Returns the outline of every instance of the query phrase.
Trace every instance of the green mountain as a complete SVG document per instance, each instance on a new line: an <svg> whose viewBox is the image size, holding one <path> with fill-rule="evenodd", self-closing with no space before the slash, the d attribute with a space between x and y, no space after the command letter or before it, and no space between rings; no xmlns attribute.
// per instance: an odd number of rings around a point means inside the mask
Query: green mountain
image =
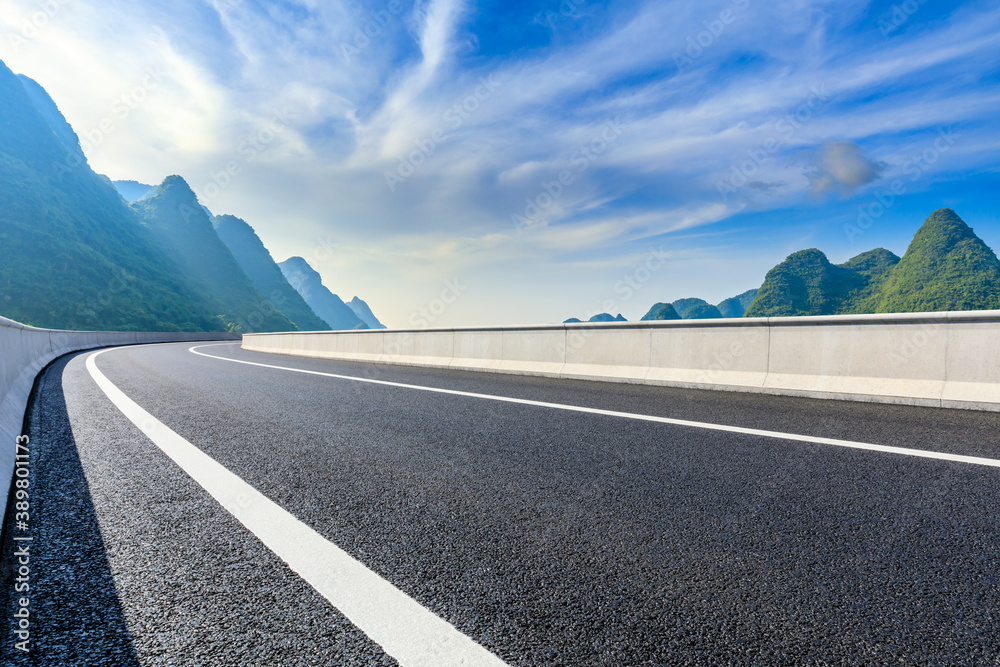
<svg viewBox="0 0 1000 667"><path fill-rule="evenodd" d="M831 264L825 254L817 249L809 249L794 253L780 264L769 271L756 297L745 313L746 317L790 316L803 315L826 315L844 312L845 304L849 303L850 295L868 286L865 278L856 271Z"/></svg>
<svg viewBox="0 0 1000 667"><path fill-rule="evenodd" d="M620 313L616 316L613 316L608 313L601 313L593 316L589 318L588 322L623 322L628 321Z"/></svg>
<svg viewBox="0 0 1000 667"><path fill-rule="evenodd" d="M873 312L883 313L902 312L1000 309L1000 262L995 254L952 209L945 208L934 212L917 232L903 257L887 277L880 291L868 300Z"/></svg>
<svg viewBox="0 0 1000 667"><path fill-rule="evenodd" d="M304 331L330 330L329 325L315 314L297 291L293 289L272 257L251 226L242 219L229 215L222 215L212 218L211 222L216 232L258 291L272 304L291 320L298 329Z"/></svg>
<svg viewBox="0 0 1000 667"><path fill-rule="evenodd" d="M737 318L742 317L755 297L758 291L757 289L752 289L734 297L731 297L719 303L717 307L723 317L728 318Z"/></svg>
<svg viewBox="0 0 1000 667"><path fill-rule="evenodd" d="M866 286L854 293L849 301L840 312L845 314L852 313L871 313L876 311L872 301L882 290L894 267L900 262L900 258L891 252L883 248L878 248L858 255L839 266L843 268L857 272L866 280Z"/></svg>
<svg viewBox="0 0 1000 667"><path fill-rule="evenodd" d="M190 331L224 330L222 323L179 266L159 247L154 236L137 222L108 179L94 173L85 160L75 134L46 92L29 78L17 77L0 61L0 247L4 260L0 265L0 315L35 326L71 329Z"/></svg>
<svg viewBox="0 0 1000 667"><path fill-rule="evenodd" d="M365 329L370 328L339 297L323 285L320 275L301 257L292 257L278 265L290 285L297 291L316 314L330 325L333 330Z"/></svg>
<svg viewBox="0 0 1000 667"><path fill-rule="evenodd" d="M697 306L709 305L707 301L699 298L684 298L673 301L672 304L674 308L681 318L688 320L687 311Z"/></svg>
<svg viewBox="0 0 1000 667"><path fill-rule="evenodd" d="M672 304L666 303L656 303L651 308L641 319L641 321L658 320L677 320L681 318Z"/></svg>
<svg viewBox="0 0 1000 667"><path fill-rule="evenodd" d="M167 253L195 283L204 298L210 302L229 331L295 331L296 326L259 292L215 231L208 215L187 183L180 176L168 176L152 195L128 204L143 223L153 234Z"/></svg>
<svg viewBox="0 0 1000 667"><path fill-rule="evenodd" d="M814 249L796 252L769 272L757 296L745 316L773 316L1000 309L1000 262L993 252L952 209L940 209L932 214L917 232L902 259L885 249L877 249L863 253L840 265L832 265L823 253Z"/></svg>
<svg viewBox="0 0 1000 667"><path fill-rule="evenodd" d="M683 319L714 319L723 318L724 316L716 306L706 303L702 304L697 304L687 309L682 316Z"/></svg>

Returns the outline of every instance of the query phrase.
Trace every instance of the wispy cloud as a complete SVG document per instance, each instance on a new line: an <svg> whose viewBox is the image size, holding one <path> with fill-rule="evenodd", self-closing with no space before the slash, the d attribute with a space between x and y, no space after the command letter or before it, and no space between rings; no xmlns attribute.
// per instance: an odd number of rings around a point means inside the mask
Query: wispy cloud
<svg viewBox="0 0 1000 667"><path fill-rule="evenodd" d="M939 128L955 127L964 139L923 174L923 184L995 167L997 123L1000 10L984 0L937 8L928 3L890 34L878 29L879 14L866 1L782 0L766 5L746 0L670 1L588 4L557 25L539 21L538 9L493 9L457 0L408 2L192 0L164 5L143 0L67 0L31 39L13 41L39 6L32 0L7 0L0 9L0 59L46 86L78 131L99 127L117 99L136 86L150 66L163 69L162 83L87 154L97 169L115 177L155 181L172 172L184 175L196 188L238 156L241 172L211 206L243 216L254 225L278 258L307 253L320 237L336 235L341 249L317 268L342 291L363 294L389 322L440 280L456 272L507 283L509 299L481 286L493 302L478 309L472 296L447 315L466 321L524 321L526 293L541 301L547 291L538 280L581 304L620 268L617 259L637 255L653 239L670 239L676 251L697 247L703 267L716 255L752 274L741 278L719 270L687 274L688 288L671 284L686 275L662 272L662 290L739 292L760 280L779 238L800 238L799 222L777 223L781 211L804 206L824 215L809 193L837 193L845 203L901 169ZM529 234L517 234L510 217L523 211L566 171L572 174ZM282 108L294 119L250 161L239 157L239 146L263 130ZM693 231L743 229L741 245L700 246ZM609 121L624 128L611 142L600 135ZM401 185L389 189L386 174L405 172ZM739 247L760 259L732 260ZM719 183L738 191L722 198Z"/></svg>

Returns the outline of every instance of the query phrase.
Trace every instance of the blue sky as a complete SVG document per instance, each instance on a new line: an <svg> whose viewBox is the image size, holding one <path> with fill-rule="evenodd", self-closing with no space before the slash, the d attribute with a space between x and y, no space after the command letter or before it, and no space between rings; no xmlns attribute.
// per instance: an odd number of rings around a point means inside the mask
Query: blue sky
<svg viewBox="0 0 1000 667"><path fill-rule="evenodd" d="M902 254L914 231L934 209L950 205L994 248L1000 248L997 202L1000 137L1000 11L994 2L748 0L621 2L466 2L455 0L348 2L9 0L0 9L0 59L45 86L78 132L93 168L114 178L156 183L171 173L183 175L213 212L238 214L254 226L277 260L303 255L343 299L359 294L392 326L551 322L610 309L636 320L655 302L699 295L713 303L761 284L766 271L796 249L819 246L836 263L879 245ZM442 291L454 302L440 307Z"/></svg>

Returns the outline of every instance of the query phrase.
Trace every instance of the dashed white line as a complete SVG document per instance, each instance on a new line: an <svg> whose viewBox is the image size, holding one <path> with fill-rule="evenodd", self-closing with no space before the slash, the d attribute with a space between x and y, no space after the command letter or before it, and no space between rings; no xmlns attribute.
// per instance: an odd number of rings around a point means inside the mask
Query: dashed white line
<svg viewBox="0 0 1000 667"><path fill-rule="evenodd" d="M91 376L116 407L158 447L232 514L264 544L362 631L405 667L504 667L504 662L451 625L438 617L265 496L151 415L126 395L97 368L95 359L108 350L101 350L87 357L86 366Z"/></svg>
<svg viewBox="0 0 1000 667"><path fill-rule="evenodd" d="M417 385L302 369L209 355L197 350L207 345L199 345L188 349L196 355L218 360L266 368L378 385L510 403L576 412L666 424L701 429L736 433L785 440L840 447L994 467L1000 467L1000 460L996 459L890 446L797 434L694 421L555 403Z"/></svg>

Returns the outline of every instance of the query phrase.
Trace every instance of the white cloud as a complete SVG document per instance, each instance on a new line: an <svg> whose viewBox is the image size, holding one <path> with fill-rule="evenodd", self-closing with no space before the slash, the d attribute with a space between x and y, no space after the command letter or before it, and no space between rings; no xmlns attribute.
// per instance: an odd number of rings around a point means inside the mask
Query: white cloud
<svg viewBox="0 0 1000 667"><path fill-rule="evenodd" d="M385 319L456 270L486 277L507 266L512 294L546 279L581 298L596 285L538 267L564 263L572 252L628 256L647 239L667 235L684 245L680 232L719 223L752 205L764 210L801 202L810 191L848 194L874 180L884 162L889 175L937 128L964 123L968 137L930 170L995 163L988 123L1000 96L967 83L1000 57L1000 11L972 7L904 39L851 38L846 28L864 20L867 3L794 0L749 4L688 68L676 70L673 57L732 1L691 2L652 0L595 21L586 13L558 26L552 44L499 56L468 55L469 23L479 9L458 0L431 0L382 19L365 43L357 35L386 4L314 0L292 4L229 3L68 2L27 45L15 50L7 39L38 6L31 0L9 0L0 7L0 59L46 86L78 132L97 128L117 99L140 83L148 67L163 66L163 82L88 154L98 171L154 183L169 173L181 173L198 190L232 159L240 160L240 175L209 204L213 210L234 212L253 224L276 256L308 255L319 237L333 233L342 244L335 257L316 266L340 291L363 294ZM567 168L574 176L526 234L517 235L510 220ZM240 157L237 147L286 105L296 118L251 161ZM716 185L772 139L779 143L754 169L738 196L722 202ZM386 185L385 175L440 129L446 135L393 193ZM597 154L586 157L579 151L599 139L605 123L619 117L624 131ZM492 77L499 86L449 123L445 113L475 96L481 77ZM818 87L827 98L799 123L780 125L801 110ZM525 305L510 298L489 311L512 321ZM811 183L801 172L803 154L814 155ZM734 74L737 58L753 62Z"/></svg>

